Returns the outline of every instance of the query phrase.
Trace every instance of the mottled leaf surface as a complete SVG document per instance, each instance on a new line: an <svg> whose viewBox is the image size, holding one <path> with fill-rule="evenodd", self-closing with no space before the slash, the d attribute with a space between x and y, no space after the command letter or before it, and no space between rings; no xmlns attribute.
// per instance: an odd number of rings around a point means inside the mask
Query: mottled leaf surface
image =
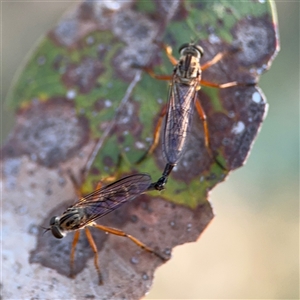
<svg viewBox="0 0 300 300"><path fill-rule="evenodd" d="M44 234L41 226L47 227L52 216L61 214L63 210L75 201L74 188L69 177L70 171L80 181L80 172L97 146L99 150L82 189L87 192L94 188L96 182L115 173L117 168L119 177L136 172L148 172L155 181L160 176L165 164L160 143L153 155L137 166L135 162L143 155L150 145L158 115L167 101L168 83L157 80L130 66L134 64L153 66L157 73L171 74L173 68L155 40L167 43L173 47L175 57L179 46L192 40L202 45L205 51L204 62L235 44L241 47L241 51L229 56L203 73L203 79L218 83L258 81L260 74L268 68L278 49L278 38L271 4L257 1L236 3L217 1L206 2L184 1L92 2L88 1L72 8L35 49L8 97L9 102L16 111L17 118L15 126L2 150L3 196L3 250L4 271L7 275L3 283L4 297L55 298L140 299L151 287L154 271L162 261L123 238L92 230L99 252L100 267L104 278L104 286L98 286L97 274L93 264L93 253L83 233L78 243L75 262L76 279L69 279L69 258L72 240L72 233L62 240L57 240L48 233ZM209 156L204 144L202 123L196 112L191 126L185 154L170 177L166 190L161 193L153 192L138 198L98 221L102 224L124 230L168 257L176 245L195 241L214 216L206 194L232 170L241 166L246 158L266 112L266 101L260 89L253 86L222 89L202 88L198 95L207 116L213 152L227 168L222 170Z"/></svg>

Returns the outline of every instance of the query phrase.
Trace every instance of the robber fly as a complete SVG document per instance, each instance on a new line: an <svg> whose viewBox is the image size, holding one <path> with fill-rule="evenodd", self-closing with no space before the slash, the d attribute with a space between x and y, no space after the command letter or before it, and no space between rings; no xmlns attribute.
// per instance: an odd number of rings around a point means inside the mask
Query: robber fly
<svg viewBox="0 0 300 300"><path fill-rule="evenodd" d="M143 249L158 256L159 257L164 260L165 258L132 236L125 233L123 231L97 224L95 221L118 208L123 204L138 196L148 190L151 184L151 177L147 174L135 174L123 178L115 182L98 189L82 198L76 203L68 208L61 216L53 216L50 220L50 227L46 229L46 231L50 230L52 232L53 236L59 239L65 237L68 232L75 231L74 239L72 245L70 260L71 276L73 275L73 268L75 252L75 248L79 238L80 233L79 229L84 229L90 245L95 255L94 263L99 277L99 284L103 283L102 277L98 263L98 253L96 245L88 227L91 226L109 233L129 238L133 242Z"/></svg>
<svg viewBox="0 0 300 300"><path fill-rule="evenodd" d="M155 189L159 190L163 189L172 170L176 165L183 154L186 141L187 133L191 123L194 107L199 115L203 123L205 139L205 144L209 154L213 158L210 148L209 141L209 136L205 113L201 105L197 98L201 85L220 88L226 88L241 85L249 85L247 84L239 83L235 81L223 84L217 84L202 80L201 76L203 70L205 70L223 58L229 51L219 53L209 61L201 66L200 62L204 52L201 46L191 43L186 43L179 48L180 58L178 62L172 55L172 49L166 45L162 45L171 63L175 66L172 76L156 75L151 68L137 66L145 71L151 76L157 79L171 81L167 105L162 111L154 133L154 142L148 151L137 163L141 162L148 154L153 152L158 143L163 116L165 116L165 123L163 133L163 152L166 159L167 163L161 177L157 182L152 184ZM240 49L233 48L229 50L233 52Z"/></svg>

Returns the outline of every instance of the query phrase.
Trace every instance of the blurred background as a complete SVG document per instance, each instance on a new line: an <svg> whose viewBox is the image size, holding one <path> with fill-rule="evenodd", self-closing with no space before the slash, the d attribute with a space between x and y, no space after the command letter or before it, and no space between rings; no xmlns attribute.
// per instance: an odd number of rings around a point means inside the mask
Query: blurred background
<svg viewBox="0 0 300 300"><path fill-rule="evenodd" d="M246 165L230 175L228 180L215 188L211 194L210 200L214 208L216 217L201 237L198 242L177 247L173 253L173 259L159 269L156 273L154 284L146 299L299 299L299 114L299 15L300 1L283 1L277 3L281 44L281 50L274 62L270 71L263 75L259 85L264 92L269 103L269 112ZM1 50L2 54L1 119L1 144L3 144L13 124L14 115L4 103L4 99L16 73L29 51L38 42L39 38L55 24L65 10L71 6L70 2L20 2L1 2L2 31Z"/></svg>

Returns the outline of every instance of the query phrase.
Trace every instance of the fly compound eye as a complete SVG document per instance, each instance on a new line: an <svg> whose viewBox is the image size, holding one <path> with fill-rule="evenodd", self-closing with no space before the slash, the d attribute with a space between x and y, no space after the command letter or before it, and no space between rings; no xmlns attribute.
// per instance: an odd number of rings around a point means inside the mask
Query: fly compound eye
<svg viewBox="0 0 300 300"><path fill-rule="evenodd" d="M53 216L50 220L49 224L51 225L49 226L54 226L56 222L57 218L57 216Z"/></svg>
<svg viewBox="0 0 300 300"><path fill-rule="evenodd" d="M194 47L198 52L199 50L199 52L201 56L202 57L204 53L204 51L202 47L198 45L194 45Z"/></svg>
<svg viewBox="0 0 300 300"><path fill-rule="evenodd" d="M182 55L182 50L183 50L191 45L189 43L185 43L179 48L178 52Z"/></svg>
<svg viewBox="0 0 300 300"><path fill-rule="evenodd" d="M55 237L59 239L60 239L66 236L66 233L61 230L58 226L59 225L55 225L51 227L51 231L54 237Z"/></svg>
<svg viewBox="0 0 300 300"><path fill-rule="evenodd" d="M53 235L55 237L59 239L63 238L66 234L65 232L60 229L58 221L59 221L59 217L55 216L53 216L50 220L50 228Z"/></svg>

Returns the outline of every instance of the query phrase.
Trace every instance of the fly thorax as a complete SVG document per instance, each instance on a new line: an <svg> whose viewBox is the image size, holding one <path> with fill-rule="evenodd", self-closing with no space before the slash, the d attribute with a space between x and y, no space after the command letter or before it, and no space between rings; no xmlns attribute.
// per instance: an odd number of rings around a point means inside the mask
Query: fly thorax
<svg viewBox="0 0 300 300"><path fill-rule="evenodd" d="M199 58L190 53L187 54L181 57L179 62L175 69L174 73L178 76L183 83L187 83L191 81L192 80L199 78L201 75L201 70L200 65Z"/></svg>
<svg viewBox="0 0 300 300"><path fill-rule="evenodd" d="M68 209L67 209L61 217L60 220L60 227L64 230L68 231L69 230L74 230L80 228L80 224L83 222L84 216L83 210L80 208L72 207Z"/></svg>

